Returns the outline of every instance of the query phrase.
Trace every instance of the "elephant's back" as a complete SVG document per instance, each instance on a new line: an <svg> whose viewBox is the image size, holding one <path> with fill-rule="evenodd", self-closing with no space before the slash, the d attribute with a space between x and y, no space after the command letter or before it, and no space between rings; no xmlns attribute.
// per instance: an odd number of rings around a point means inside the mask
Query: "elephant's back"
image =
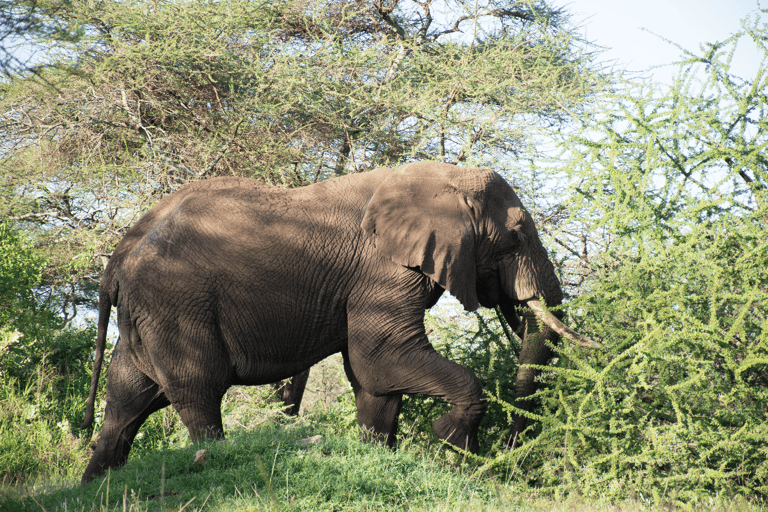
<svg viewBox="0 0 768 512"><path fill-rule="evenodd" d="M340 226L344 228L346 238L359 226L365 207L373 192L392 169L380 169L371 172L348 175L303 187L288 189L272 186L254 179L222 177L192 182L155 204L126 234L113 253L110 263L121 265L127 256L141 256L153 251L164 255L174 251L187 251L191 254L207 248L244 247L267 244L271 240L311 241L320 237L332 238Z"/></svg>
<svg viewBox="0 0 768 512"><path fill-rule="evenodd" d="M116 267L122 265L124 260L136 247L157 234L158 228L167 225L168 221L185 201L190 197L211 195L221 191L236 189L254 191L260 193L267 193L272 187L259 181L241 178L225 177L220 177L190 183L173 193L160 200L129 229L116 247L111 256L105 274L113 274Z"/></svg>
<svg viewBox="0 0 768 512"><path fill-rule="evenodd" d="M123 291L129 283L135 294L147 296L146 289L152 289L162 295L164 290L185 288L187 296L202 295L195 300L205 302L216 296L218 301L236 299L258 308L264 300L287 309L297 308L293 297L320 294L326 298L337 268L343 268L347 275L354 264L356 248L362 235L360 224L365 197L349 202L354 193L345 193L343 183L332 183L296 189L282 189L251 180L220 178L193 183L160 202L140 220L121 244L116 276Z"/></svg>
<svg viewBox="0 0 768 512"><path fill-rule="evenodd" d="M349 290L353 285L355 272L361 261L359 250L364 243L360 226L365 206L376 185L378 172L345 177L298 189L282 189L251 180L220 178L193 183L161 201L136 224L122 244L116 281L120 281L120 293L141 309L159 307L180 310L221 323L232 340L260 335L275 336L295 331L307 334L325 332L331 337L343 331L343 326L326 324L328 317L342 318ZM242 311L270 311L268 315L245 317ZM329 309L339 309L336 315L329 315Z"/></svg>

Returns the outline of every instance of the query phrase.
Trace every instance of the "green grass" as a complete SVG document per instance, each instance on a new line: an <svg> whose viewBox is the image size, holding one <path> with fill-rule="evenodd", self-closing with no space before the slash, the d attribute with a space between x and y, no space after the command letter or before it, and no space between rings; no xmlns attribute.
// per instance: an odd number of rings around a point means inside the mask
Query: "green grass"
<svg viewBox="0 0 768 512"><path fill-rule="evenodd" d="M509 506L509 501L499 496L499 489L486 479L472 478L470 469L460 470L443 467L441 452L426 453L415 447L406 447L396 452L385 448L361 444L355 435L326 435L316 444L305 444L302 440L316 433L307 421L287 424L268 423L254 430L234 432L227 441L164 449L133 458L121 469L82 487L71 481L59 488L41 488L24 496L11 497L0 506L0 510L46 510L50 511L103 510L205 510L431 510L441 507L448 509L488 506L495 503ZM203 447L211 453L210 460L200 467L193 464L195 452Z"/></svg>
<svg viewBox="0 0 768 512"><path fill-rule="evenodd" d="M571 495L553 498L537 496L536 491L505 480L503 475L478 474L476 466L439 447L405 443L396 451L360 443L354 431L338 432L334 425L324 427L314 416L292 421L273 416L255 428L234 430L226 441L197 444L185 443L132 456L124 467L83 487L74 479L55 482L42 480L22 486L3 486L0 511L198 511L305 511L418 510L519 511L561 510L612 511L684 510L758 511L764 508L744 502L711 501L682 505L666 500L651 502L641 495L635 502L615 503ZM199 466L193 464L195 451L206 448L210 453L209 461ZM308 444L303 440L318 434L323 436L319 442Z"/></svg>

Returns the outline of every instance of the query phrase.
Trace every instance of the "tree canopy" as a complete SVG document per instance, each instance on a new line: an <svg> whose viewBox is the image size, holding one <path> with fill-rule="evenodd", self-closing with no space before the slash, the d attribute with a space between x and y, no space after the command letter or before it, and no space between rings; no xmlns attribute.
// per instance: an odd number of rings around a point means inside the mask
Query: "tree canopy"
<svg viewBox="0 0 768 512"><path fill-rule="evenodd" d="M14 8L27 18L28 39L47 48L34 70L11 74L1 86L0 127L4 135L0 213L30 231L51 256L46 281L64 287L75 302L83 300L78 288L96 281L105 259L122 234L156 199L191 180L222 175L246 176L289 187L420 158L493 167L531 146L533 129L565 121L597 91L603 79L563 11L543 2L452 1L281 1L227 0L67 2L24 0Z"/></svg>

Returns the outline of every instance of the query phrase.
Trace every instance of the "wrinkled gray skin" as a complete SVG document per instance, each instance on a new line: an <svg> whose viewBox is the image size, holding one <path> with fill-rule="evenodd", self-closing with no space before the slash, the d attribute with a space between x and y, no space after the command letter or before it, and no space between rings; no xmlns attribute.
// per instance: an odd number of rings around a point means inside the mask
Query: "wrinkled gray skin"
<svg viewBox="0 0 768 512"><path fill-rule="evenodd" d="M299 415L301 403L306 386L309 377L310 369L308 369L303 372L294 376L287 380L278 382L272 384L276 397L286 405L283 411L286 415L297 416Z"/></svg>
<svg viewBox="0 0 768 512"><path fill-rule="evenodd" d="M560 284L535 229L534 222L506 181L492 171L432 163L418 163L346 176L298 189L279 189L246 179L220 178L192 183L156 204L126 235L111 256L100 285L100 315L93 383L82 428L90 427L110 308L116 305L120 335L109 368L106 409L100 439L82 479L83 484L124 463L137 431L150 414L170 404L175 408L193 440L223 437L220 402L229 386L269 384L306 371L314 364L337 351L342 353L346 372L354 391L362 437L393 446L403 393L442 396L453 408L433 424L434 434L456 446L477 451L477 428L487 406L480 381L470 371L438 354L429 343L422 320L446 288L468 310L499 305L510 325L523 335L520 363L544 365L551 353L544 340L556 340L555 330L574 339L578 337L541 308L540 298L551 307L562 302ZM524 398L535 390L535 370L520 369L517 378L518 405L530 409ZM514 309L526 305L536 310L545 330L539 332L534 316L520 318ZM513 436L523 427L522 419L513 428Z"/></svg>

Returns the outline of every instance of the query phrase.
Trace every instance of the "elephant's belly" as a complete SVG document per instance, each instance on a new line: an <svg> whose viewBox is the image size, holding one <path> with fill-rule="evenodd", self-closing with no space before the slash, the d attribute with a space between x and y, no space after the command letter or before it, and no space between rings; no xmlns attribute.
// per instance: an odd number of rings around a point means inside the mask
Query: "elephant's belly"
<svg viewBox="0 0 768 512"><path fill-rule="evenodd" d="M219 291L218 323L236 379L247 384L264 384L290 377L309 368L326 357L345 348L347 341L347 304L348 294L328 269L316 269L312 275L304 275L294 269L294 273L304 276L288 275L283 267L264 264L260 273L231 287Z"/></svg>
<svg viewBox="0 0 768 512"><path fill-rule="evenodd" d="M235 378L233 382L234 385L259 385L270 384L293 376L302 372L321 360L321 359L309 363L305 362L266 361L256 364L248 363L239 365L235 362Z"/></svg>
<svg viewBox="0 0 768 512"><path fill-rule="evenodd" d="M331 355L345 349L347 336L343 333L327 333L323 336L314 336L292 333L286 328L286 334L268 337L254 336L247 342L229 340L227 344L229 348L229 357L234 370L235 384L252 385L269 384L298 374Z"/></svg>

